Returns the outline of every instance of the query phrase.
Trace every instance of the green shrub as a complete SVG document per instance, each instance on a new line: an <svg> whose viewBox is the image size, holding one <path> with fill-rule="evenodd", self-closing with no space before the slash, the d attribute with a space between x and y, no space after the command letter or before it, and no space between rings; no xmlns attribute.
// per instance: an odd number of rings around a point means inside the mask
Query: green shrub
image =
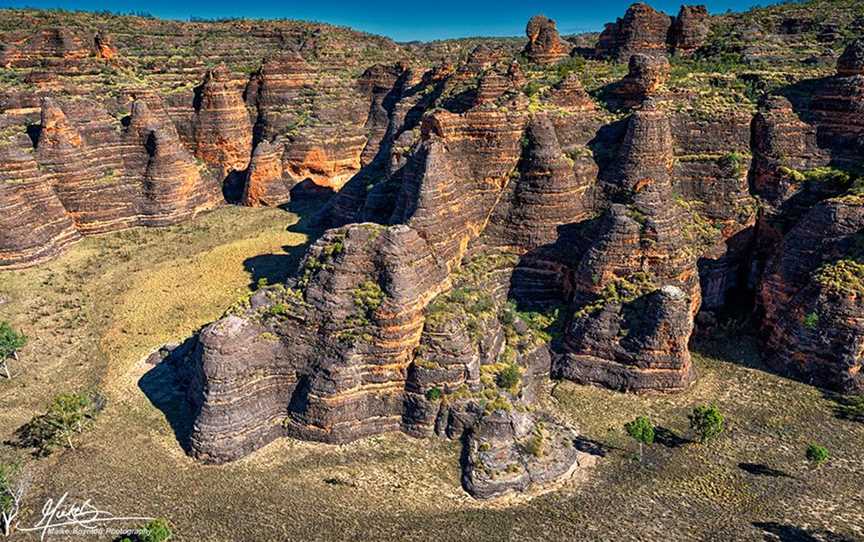
<svg viewBox="0 0 864 542"><path fill-rule="evenodd" d="M172 535L172 533L169 522L163 518L158 518L149 522L144 528L140 536L141 542L164 542L170 539Z"/></svg>
<svg viewBox="0 0 864 542"><path fill-rule="evenodd" d="M434 387L426 391L425 398L430 401L435 401L439 400L442 396L442 391L439 387Z"/></svg>
<svg viewBox="0 0 864 542"><path fill-rule="evenodd" d="M266 311L266 316L273 316L273 317L286 315L289 311L287 305L282 303L278 303L269 307Z"/></svg>
<svg viewBox="0 0 864 542"><path fill-rule="evenodd" d="M864 264L851 259L843 259L832 263L824 265L818 269L814 276L815 281L829 291L836 294L857 296L864 295Z"/></svg>
<svg viewBox="0 0 864 542"><path fill-rule="evenodd" d="M521 380L521 371L518 366L514 364L511 364L507 366L496 375L496 383L499 388L509 390L515 390Z"/></svg>
<svg viewBox="0 0 864 542"><path fill-rule="evenodd" d="M356 307L360 308L367 317L371 317L372 313L380 307L384 299L384 293L378 283L374 281L365 281L352 291L354 303Z"/></svg>
<svg viewBox="0 0 864 542"><path fill-rule="evenodd" d="M819 315L815 312L811 312L805 316L802 322L805 327L812 330L817 328L819 321Z"/></svg>
<svg viewBox="0 0 864 542"><path fill-rule="evenodd" d="M6 322L0 322L0 360L10 356L25 345L27 341L27 337L22 333L17 332Z"/></svg>
<svg viewBox="0 0 864 542"><path fill-rule="evenodd" d="M829 457L829 453L826 447L812 443L808 445L805 453L807 460L816 465L819 465L825 462Z"/></svg>
<svg viewBox="0 0 864 542"><path fill-rule="evenodd" d="M725 169L727 169L737 176L743 175L746 161L746 157L741 153L733 151L726 154L718 160L718 164Z"/></svg>
<svg viewBox="0 0 864 542"><path fill-rule="evenodd" d="M524 445L524 450L528 453L535 457L542 457L545 453L545 448L546 440L541 428L535 428L534 432Z"/></svg>
<svg viewBox="0 0 864 542"><path fill-rule="evenodd" d="M723 416L715 405L708 405L706 406L697 406L688 417L691 429L701 442L705 442L716 437L723 432L725 420Z"/></svg>

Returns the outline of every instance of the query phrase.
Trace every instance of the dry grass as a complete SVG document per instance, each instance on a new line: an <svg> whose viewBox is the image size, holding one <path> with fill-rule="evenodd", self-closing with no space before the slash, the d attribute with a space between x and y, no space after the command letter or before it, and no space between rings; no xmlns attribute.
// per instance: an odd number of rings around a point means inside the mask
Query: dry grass
<svg viewBox="0 0 864 542"><path fill-rule="evenodd" d="M199 465L183 453L165 416L138 387L143 376L158 378L158 371L141 362L145 355L165 342L179 340L218 315L260 276L278 277L295 265L299 251L282 247L304 243L303 227L290 226L298 217L278 210L253 210L229 207L174 228L132 231L87 239L58 260L39 268L0 274L0 318L10 319L32 337L16 380L0 383L1 438L5 439L58 392L99 386L109 392L109 406L76 448L30 463L38 479L26 520L33 521L44 499L70 491L70 497L85 498L114 513L165 516L173 522L178 540L696 540L778 540L792 532L809 540L855 540L863 536L862 493L864 424L835 417L834 404L816 389L761 371L752 338L699 346L695 359L701 378L682 394L633 396L567 383L551 385L544 406L608 450L586 480L528 500L483 505L467 497L459 485L459 443L391 434L336 447L283 439L238 462L220 466ZM708 446L668 441L648 447L644 465L632 460L636 447L623 433L623 423L642 413L672 432L686 438L686 414L696 404L716 402L729 419L728 432ZM804 461L804 449L811 440L827 445L833 458L815 472ZM167 403L180 401L168 380L160 388ZM22 451L2 446L0 456L23 455Z"/></svg>

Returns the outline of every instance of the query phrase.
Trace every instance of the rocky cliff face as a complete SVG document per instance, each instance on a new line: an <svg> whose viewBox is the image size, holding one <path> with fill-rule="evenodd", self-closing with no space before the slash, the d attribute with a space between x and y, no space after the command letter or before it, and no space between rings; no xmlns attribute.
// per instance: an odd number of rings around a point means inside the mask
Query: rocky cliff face
<svg viewBox="0 0 864 542"><path fill-rule="evenodd" d="M754 37L715 51L733 16L711 17L703 7L684 6L674 18L637 3L601 34L594 55L561 39L552 20L532 17L524 46L507 41L402 45L329 27L253 22L193 25L182 31L167 21L152 30L175 47L194 34L204 43L186 45L215 69L193 60L146 68L142 48L173 56L153 35L137 45L122 33L67 34L44 28L23 36L0 33L11 85L0 90L0 265L25 265L51 257L82 236L138 225L168 225L229 200L250 206L284 205L299 182L335 192L316 219L329 229L310 247L298 272L284 283L260 289L199 333L181 365L196 421L189 450L209 463L234 460L282 436L337 443L388 431L463 440L463 486L476 497L492 497L565 476L587 459L572 446L576 430L533 409L540 381L550 376L632 392L683 390L696 378L687 343L696 326L705 335L734 299L751 308L774 370L845 392L862 392L861 259L864 65L860 40L850 42L834 70L793 60L779 73L753 69L746 62L767 62L774 49L756 54ZM55 60L29 68L27 49ZM100 97L94 73L111 81L113 91ZM208 41L212 31L245 49Z"/></svg>
<svg viewBox="0 0 864 542"><path fill-rule="evenodd" d="M528 40L523 53L529 60L542 64L552 64L569 55L572 45L561 39L554 21L540 14L531 18L526 27L526 33Z"/></svg>
<svg viewBox="0 0 864 542"><path fill-rule="evenodd" d="M677 17L671 17L655 10L649 5L642 3L634 3L623 16L614 23L607 24L596 45L595 54L600 57L610 57L626 62L634 54L642 54L652 56L660 56L671 52L680 55L689 55L702 46L710 30L708 13L705 6L682 6Z"/></svg>
<svg viewBox="0 0 864 542"><path fill-rule="evenodd" d="M694 377L687 345L701 298L694 250L684 237L681 225L686 222L682 208L669 202L673 199L671 178L673 148L671 127L665 114L651 101L631 117L621 150L621 166L605 187L616 201L595 224L590 246L574 270L574 315L564 337L564 353L556 360L555 369L559 376L587 383L598 383L624 390L679 389L687 386Z"/></svg>

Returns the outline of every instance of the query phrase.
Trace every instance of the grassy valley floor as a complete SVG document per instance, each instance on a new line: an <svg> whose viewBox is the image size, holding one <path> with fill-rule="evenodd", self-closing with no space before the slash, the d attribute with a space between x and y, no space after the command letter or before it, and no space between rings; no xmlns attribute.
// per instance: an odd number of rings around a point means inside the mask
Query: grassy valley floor
<svg viewBox="0 0 864 542"><path fill-rule="evenodd" d="M464 493L459 484L459 443L387 434L338 447L283 439L240 461L222 466L203 466L184 455L168 418L179 402L163 372L143 360L163 343L181 340L215 318L263 277L277 282L295 267L311 234L306 222L312 205L291 211L226 207L182 225L161 229L137 229L85 239L57 260L32 269L0 272L0 320L8 320L31 338L11 381L0 380L0 437L5 442L59 392L101 389L109 403L93 427L77 439L75 447L38 460L9 445L0 446L0 459L24 458L36 477L24 523L36 522L44 499L67 493L76 500L87 499L117 515L165 516L174 524L175 540L215 541L244 540L800 540L851 541L864 539L864 422L843 416L838 402L815 388L761 371L754 338L734 333L728 340L696 344L695 361L701 377L689 391L674 395L633 396L567 383L550 384L543 406L574 425L606 454L584 478L537 497L479 504ZM686 442L687 413L697 404L715 402L727 416L730 427L717 441L705 446ZM641 464L634 459L635 445L624 435L622 424L645 413L663 430ZM810 441L828 446L832 458L818 469L806 465L803 452Z"/></svg>

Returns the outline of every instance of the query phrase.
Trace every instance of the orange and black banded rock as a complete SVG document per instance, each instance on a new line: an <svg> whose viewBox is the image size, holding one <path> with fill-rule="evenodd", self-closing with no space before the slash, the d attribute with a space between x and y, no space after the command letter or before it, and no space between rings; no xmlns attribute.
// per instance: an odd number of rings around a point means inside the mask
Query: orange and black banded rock
<svg viewBox="0 0 864 542"><path fill-rule="evenodd" d="M661 56L666 55L668 48L668 40L673 21L672 17L657 11L645 3L635 3L629 7L623 18L619 18L616 22L607 24L599 38L595 50L597 56L603 58L613 58L620 61L629 61L631 54L645 54L651 56Z"/></svg>
<svg viewBox="0 0 864 542"><path fill-rule="evenodd" d="M251 77L245 92L247 105L257 110L255 133L256 141L280 136L286 149L283 153L283 171L297 183L308 179L319 185L338 190L361 168L364 155L367 159L375 154L375 149L367 145L367 124L370 114L370 103L373 99L376 74L370 72L359 81L353 80L349 83L330 71L309 64L299 52L282 52L265 60L260 70ZM380 130L373 130L375 136L380 135Z"/></svg>
<svg viewBox="0 0 864 542"><path fill-rule="evenodd" d="M261 141L256 147L253 153L251 162L246 172L241 200L242 205L253 207L270 206L278 206L290 201L290 191L294 184L292 180L286 180L282 166L282 156L283 146L265 141Z"/></svg>
<svg viewBox="0 0 864 542"><path fill-rule="evenodd" d="M670 32L669 40L672 52L677 55L686 56L690 55L703 45L710 31L710 18L707 9L704 5L698 5L692 6L682 5L677 16L674 20Z"/></svg>
<svg viewBox="0 0 864 542"><path fill-rule="evenodd" d="M577 73L570 73L551 91L549 98L549 102L554 105L558 106L569 111L592 111L597 109L597 106L585 90Z"/></svg>
<svg viewBox="0 0 864 542"><path fill-rule="evenodd" d="M0 266L19 266L39 262L55 257L66 247L80 238L80 234L56 194L52 189L49 175L40 169L30 140L22 129L18 135L0 143L0 162L3 166L0 170Z"/></svg>
<svg viewBox="0 0 864 542"><path fill-rule="evenodd" d="M790 197L798 188L797 183L782 169L785 167L797 170L808 170L826 163L827 155L819 149L817 128L801 120L788 99L778 96L774 96L765 102L753 120L753 159L752 176L754 192L772 204L778 205Z"/></svg>
<svg viewBox="0 0 864 542"><path fill-rule="evenodd" d="M112 118L94 102L80 99L61 102L46 98L42 102L38 130L34 131L35 151L29 139L18 137L7 148L10 152L4 184L16 187L3 192L10 201L0 200L0 205L11 205L20 213L26 206L44 211L31 217L32 234L17 226L9 228L0 246L5 262L16 265L33 263L55 255L80 235L100 233L140 225L162 225L174 223L216 206L222 201L221 190L217 183L202 174L190 153L183 146L173 125L155 99L157 110L152 112L144 100L134 101L127 125L119 129Z"/></svg>
<svg viewBox="0 0 864 542"><path fill-rule="evenodd" d="M3 65L12 68L52 68L62 70L74 69L85 59L93 55L93 50L89 43L87 37L64 27L47 27L39 30L18 43L7 44L2 58Z"/></svg>
<svg viewBox="0 0 864 542"><path fill-rule="evenodd" d="M596 179L596 168L590 168L590 159L582 156L570 157L563 152L554 126L547 114L537 114L528 123L525 136L525 145L519 165L491 218L485 234L489 241L493 239L502 246L524 253L555 242L559 235L558 228L563 225L581 222L590 216L593 211L587 193ZM585 161L587 168L581 169L576 166L575 160Z"/></svg>
<svg viewBox="0 0 864 542"><path fill-rule="evenodd" d="M825 201L816 205L785 235L768 265L759 292L759 304L765 315L762 324L767 340L768 362L779 371L813 384L846 393L864 393L864 365L862 355L864 351L864 291L862 287L864 275L864 198L852 195Z"/></svg>
<svg viewBox="0 0 864 542"><path fill-rule="evenodd" d="M477 108L461 114L441 110L424 117L422 130L423 140L412 157L403 181L391 222L408 224L429 241L438 257L452 266L459 263L469 241L479 236L485 227L491 213L518 162L524 115L506 111Z"/></svg>
<svg viewBox="0 0 864 542"><path fill-rule="evenodd" d="M613 204L593 226L592 242L573 271L573 315L563 341L563 352L556 357L553 368L556 375L576 381L635 391L683 389L695 378L687 345L701 300L696 258L682 230L685 220L681 208L672 203L672 185L673 145L670 125L666 114L649 101L644 108L632 115L620 152L620 165L614 179L607 180L611 200L626 202Z"/></svg>
<svg viewBox="0 0 864 542"><path fill-rule="evenodd" d="M668 81L670 74L670 65L668 59L664 56L652 56L639 53L635 53L630 56L628 64L628 74L620 81L614 85L609 91L610 98L620 107L632 108L640 104L647 98L658 93Z"/></svg>
<svg viewBox="0 0 864 542"><path fill-rule="evenodd" d="M530 19L526 27L526 33L528 40L523 53L528 59L539 64L551 64L569 56L573 46L561 38L553 20L541 15L536 15Z"/></svg>
<svg viewBox="0 0 864 542"><path fill-rule="evenodd" d="M247 111L242 99L242 92L223 64L207 72L201 85L197 90L195 105L195 115L192 123L195 156L207 163L220 169L225 177L233 171L244 171L249 163L252 150L252 128Z"/></svg>
<svg viewBox="0 0 864 542"><path fill-rule="evenodd" d="M345 442L373 434L401 429L408 366L419 343L423 327L423 311L432 298L449 286L446 270L431 253L429 245L413 230L405 226L384 227L373 224L361 224L329 231L313 245L302 263L302 275L285 286L262 290L251 298L250 305L206 328L202 333L190 394L200 411L192 437L192 454L204 460L218 462L236 459L281 434L328 442Z"/></svg>

